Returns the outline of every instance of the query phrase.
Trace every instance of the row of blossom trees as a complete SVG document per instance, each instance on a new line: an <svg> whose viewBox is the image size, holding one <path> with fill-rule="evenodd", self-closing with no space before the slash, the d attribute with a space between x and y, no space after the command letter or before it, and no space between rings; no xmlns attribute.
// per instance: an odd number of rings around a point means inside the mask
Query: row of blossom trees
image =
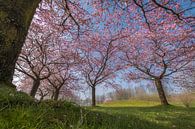
<svg viewBox="0 0 195 129"><path fill-rule="evenodd" d="M134 1L133 7L128 3L122 3L112 6L113 2L92 2L90 7L87 12L78 7L76 3L68 5L55 1L52 5L45 3L38 9L30 28L27 38L17 62L15 74L21 76L20 83L20 87L29 92L32 97L38 96L42 99L47 96L55 100L59 99L60 95L73 96L76 90L83 89L83 83L92 89L92 106L96 106L96 88L99 86L109 86L117 88L116 81L119 75L123 75L127 80L144 79L151 80L154 84L158 92L162 105L168 105L163 83L164 79L175 77L180 73L194 68L193 62L195 57L194 32L189 22L182 20L180 16L176 14L167 8L157 7L157 2L153 3L155 8L148 10L143 2ZM74 8L75 12L71 12L70 7ZM141 14L138 8L143 9ZM78 16L76 11L79 11ZM122 71L126 74L121 74ZM168 11L173 13L166 13ZM179 4L177 8L179 9ZM93 20L88 19L93 18Z"/></svg>

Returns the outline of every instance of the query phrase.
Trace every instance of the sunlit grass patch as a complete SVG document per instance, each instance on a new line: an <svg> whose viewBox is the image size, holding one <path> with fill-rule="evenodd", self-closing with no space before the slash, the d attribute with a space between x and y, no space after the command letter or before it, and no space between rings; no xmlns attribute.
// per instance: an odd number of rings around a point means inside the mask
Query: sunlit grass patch
<svg viewBox="0 0 195 129"><path fill-rule="evenodd" d="M107 102L103 104L98 105L100 106L107 107L143 107L156 106L161 104L159 102L151 101L134 100L122 100L120 101L115 101Z"/></svg>

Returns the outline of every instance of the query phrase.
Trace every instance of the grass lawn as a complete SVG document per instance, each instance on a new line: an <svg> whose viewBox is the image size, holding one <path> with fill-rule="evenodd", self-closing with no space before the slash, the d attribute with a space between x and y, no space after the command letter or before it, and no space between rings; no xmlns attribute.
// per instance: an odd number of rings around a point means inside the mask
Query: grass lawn
<svg viewBox="0 0 195 129"><path fill-rule="evenodd" d="M86 107L80 107L74 104L66 102L60 101L57 102L53 101L46 101L39 103L35 102L34 100L24 93L16 92L10 88L0 86L0 129L195 129L195 107L187 108L180 106L170 106L166 107L160 106L158 102L142 101L137 100L112 102L100 105L94 108Z"/></svg>
<svg viewBox="0 0 195 129"><path fill-rule="evenodd" d="M190 108L186 108L182 106L174 106L172 105L167 107L159 106L159 102L143 101L136 100L133 100L129 101L121 101L111 102L100 105L99 106L99 107L91 109L94 111L98 111L102 112L118 117L118 121L113 121L113 123L118 123L119 120L121 123L121 129L195 129L195 106Z"/></svg>

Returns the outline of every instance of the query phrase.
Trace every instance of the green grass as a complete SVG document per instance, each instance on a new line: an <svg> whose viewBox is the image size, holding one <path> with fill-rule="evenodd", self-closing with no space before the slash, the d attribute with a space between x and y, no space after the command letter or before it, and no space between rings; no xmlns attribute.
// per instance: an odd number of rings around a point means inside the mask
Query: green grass
<svg viewBox="0 0 195 129"><path fill-rule="evenodd" d="M73 103L62 101L54 102L56 101L44 101L40 103L36 102L30 97L24 93L18 92L11 88L4 86L0 85L0 129L195 129L195 107L187 108L179 106L169 106L167 107L159 106L159 102L143 101L134 100L130 101L119 101L107 103L94 108L86 107L80 107Z"/></svg>
<svg viewBox="0 0 195 129"><path fill-rule="evenodd" d="M132 101L119 101L111 102L103 104L96 108L92 109L94 111L99 111L116 116L118 116L118 118L122 119L121 122L125 125L127 125L125 127L121 127L121 129L150 129L195 129L195 109L194 107L188 108L186 108L182 106L174 106L172 105L167 107L161 106L160 106L158 102L131 100Z"/></svg>
<svg viewBox="0 0 195 129"><path fill-rule="evenodd" d="M136 107L134 106L139 107L147 107L160 105L160 104L159 102L151 101L136 100L121 100L119 101L109 102L102 104L101 104L98 106L105 107Z"/></svg>

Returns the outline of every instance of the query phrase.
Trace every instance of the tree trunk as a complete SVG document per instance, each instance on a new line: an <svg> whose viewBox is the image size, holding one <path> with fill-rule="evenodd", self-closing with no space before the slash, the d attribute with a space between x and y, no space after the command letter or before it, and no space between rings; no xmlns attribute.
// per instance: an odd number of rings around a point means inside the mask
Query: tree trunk
<svg viewBox="0 0 195 129"><path fill-rule="evenodd" d="M61 89L56 89L55 91L54 100L57 101L59 96L60 90Z"/></svg>
<svg viewBox="0 0 195 129"><path fill-rule="evenodd" d="M95 91L95 87L92 87L92 106L95 107L96 105L96 98Z"/></svg>
<svg viewBox="0 0 195 129"><path fill-rule="evenodd" d="M53 90L52 92L51 99L54 99L55 91Z"/></svg>
<svg viewBox="0 0 195 129"><path fill-rule="evenodd" d="M42 94L39 101L43 101L44 97Z"/></svg>
<svg viewBox="0 0 195 129"><path fill-rule="evenodd" d="M165 105L169 105L169 104L166 97L163 87L162 83L160 79L155 79L155 83L158 93L161 103L161 104L167 106Z"/></svg>
<svg viewBox="0 0 195 129"><path fill-rule="evenodd" d="M24 43L26 35L27 35L29 27L36 9L38 5L41 0L0 0L0 82L12 82L15 66L15 64L20 53L22 47Z"/></svg>
<svg viewBox="0 0 195 129"><path fill-rule="evenodd" d="M30 95L31 96L34 98L35 98L35 96L40 85L40 80L34 80L33 82L33 86L31 90Z"/></svg>

